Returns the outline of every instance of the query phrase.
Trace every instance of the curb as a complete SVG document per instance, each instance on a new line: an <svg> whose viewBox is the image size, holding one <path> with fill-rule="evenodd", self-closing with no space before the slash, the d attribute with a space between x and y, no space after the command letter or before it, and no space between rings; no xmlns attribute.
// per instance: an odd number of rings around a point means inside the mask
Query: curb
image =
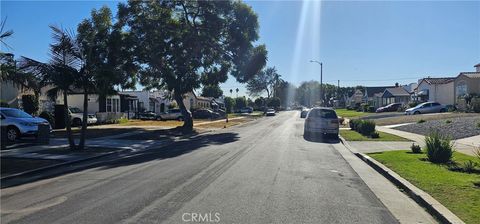
<svg viewBox="0 0 480 224"><path fill-rule="evenodd" d="M379 162L368 156L363 153L358 152L357 150L350 146L344 138L340 136L340 139L343 145L359 158L362 160L394 184L401 189L418 204L427 210L428 213L430 214L442 223L455 224L464 224L464 222L439 202L427 193L412 184L393 171L388 168Z"/></svg>

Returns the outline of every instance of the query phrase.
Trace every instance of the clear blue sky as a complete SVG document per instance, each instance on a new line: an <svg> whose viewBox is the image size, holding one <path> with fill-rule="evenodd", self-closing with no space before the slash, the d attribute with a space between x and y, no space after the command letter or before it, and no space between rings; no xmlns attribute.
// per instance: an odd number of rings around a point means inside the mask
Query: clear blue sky
<svg viewBox="0 0 480 224"><path fill-rule="evenodd" d="M340 79L340 86L369 85L391 85L397 82L405 84L426 76L455 76L462 71L473 71L473 65L480 62L480 1L458 2L459 1L446 2L396 1L386 2L364 1L360 2L350 1L247 1L259 15L260 31L260 39L257 43L266 43L269 53L268 66L275 66L284 79L297 84L305 80L319 79L320 66L309 62L312 58L324 63L324 81L335 84ZM84 18L88 17L91 9L107 5L116 11L116 1L57 1L49 2L1 1L1 18L8 17L6 29L14 29L15 35L7 41L16 55L22 55L41 60L47 60L48 46L51 40L48 25L54 24L73 29ZM222 87L226 96L229 89L241 88L241 96L246 90L231 77ZM8 50L2 45L2 51Z"/></svg>

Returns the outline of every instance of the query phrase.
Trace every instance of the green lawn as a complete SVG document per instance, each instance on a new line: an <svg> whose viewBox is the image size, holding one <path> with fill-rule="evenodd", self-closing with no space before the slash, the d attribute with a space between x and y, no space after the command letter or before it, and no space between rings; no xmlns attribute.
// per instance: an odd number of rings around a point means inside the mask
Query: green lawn
<svg viewBox="0 0 480 224"><path fill-rule="evenodd" d="M365 136L364 136L357 132L352 130L340 130L340 135L348 141L410 141L410 140L391 134L383 132L377 131L381 137L377 138L369 138Z"/></svg>
<svg viewBox="0 0 480 224"><path fill-rule="evenodd" d="M427 158L425 154L413 154L408 151L389 151L380 153L372 153L368 155L382 163L416 186L420 188L428 193L467 223L477 223L480 219L480 188L474 186L473 182L480 182L480 174L470 174L459 172L449 171L446 165L437 165L421 159ZM454 152L454 161L461 164L469 159L480 163L480 160L474 157Z"/></svg>
<svg viewBox="0 0 480 224"><path fill-rule="evenodd" d="M370 113L361 112L358 112L354 110L340 109L335 109L337 116L343 117L346 118L354 118L367 115Z"/></svg>

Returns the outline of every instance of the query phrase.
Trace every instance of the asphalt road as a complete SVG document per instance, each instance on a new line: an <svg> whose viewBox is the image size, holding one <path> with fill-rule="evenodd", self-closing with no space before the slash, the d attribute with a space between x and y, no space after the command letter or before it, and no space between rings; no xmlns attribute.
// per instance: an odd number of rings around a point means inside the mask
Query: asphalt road
<svg viewBox="0 0 480 224"><path fill-rule="evenodd" d="M103 166L11 188L1 190L1 223L228 223L397 223L395 219L332 145L341 143L308 141L303 138L303 119L299 119L299 112L290 111L257 120L249 124L213 133L208 137L181 143L167 149L157 150L144 155L108 163Z"/></svg>

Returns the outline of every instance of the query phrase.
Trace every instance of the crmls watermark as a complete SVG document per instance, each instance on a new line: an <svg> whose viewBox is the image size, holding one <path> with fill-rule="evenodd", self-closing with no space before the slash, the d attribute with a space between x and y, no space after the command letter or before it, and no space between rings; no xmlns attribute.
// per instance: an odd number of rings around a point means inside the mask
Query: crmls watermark
<svg viewBox="0 0 480 224"><path fill-rule="evenodd" d="M199 223L216 223L220 222L220 213L216 212L212 213L213 212L203 213L191 212L193 213L183 213L182 217L182 221L184 222Z"/></svg>

